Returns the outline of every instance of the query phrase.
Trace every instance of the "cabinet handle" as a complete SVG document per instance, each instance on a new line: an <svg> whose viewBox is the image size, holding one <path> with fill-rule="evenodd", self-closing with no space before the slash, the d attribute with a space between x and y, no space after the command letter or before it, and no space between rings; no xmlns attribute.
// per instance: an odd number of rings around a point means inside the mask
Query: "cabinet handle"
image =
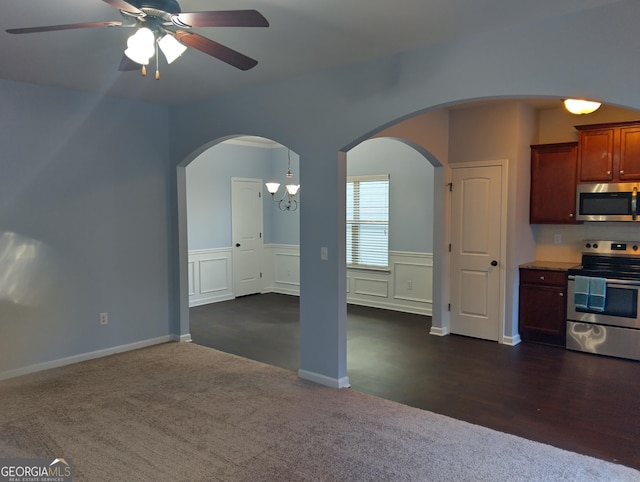
<svg viewBox="0 0 640 482"><path fill-rule="evenodd" d="M574 215L575 214L571 213L570 212L569 217L573 217Z"/></svg>
<svg viewBox="0 0 640 482"><path fill-rule="evenodd" d="M543 280L546 278L544 276L540 276L540 279Z"/></svg>
<svg viewBox="0 0 640 482"><path fill-rule="evenodd" d="M609 177L611 175L611 171L607 171L606 173Z"/></svg>
<svg viewBox="0 0 640 482"><path fill-rule="evenodd" d="M560 298L561 297L564 297L564 293L559 293Z"/></svg>
<svg viewBox="0 0 640 482"><path fill-rule="evenodd" d="M624 175L624 170L620 170L619 174L620 172L620 175Z"/></svg>

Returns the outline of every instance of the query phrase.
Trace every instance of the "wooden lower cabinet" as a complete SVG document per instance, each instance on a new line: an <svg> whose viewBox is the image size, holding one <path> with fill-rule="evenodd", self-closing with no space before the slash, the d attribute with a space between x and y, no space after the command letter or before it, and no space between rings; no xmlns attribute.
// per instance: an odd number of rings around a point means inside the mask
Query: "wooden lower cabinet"
<svg viewBox="0 0 640 482"><path fill-rule="evenodd" d="M520 268L519 302L519 330L522 340L526 341L550 344L564 347L566 342L566 314L567 276L566 272L560 271Z"/></svg>

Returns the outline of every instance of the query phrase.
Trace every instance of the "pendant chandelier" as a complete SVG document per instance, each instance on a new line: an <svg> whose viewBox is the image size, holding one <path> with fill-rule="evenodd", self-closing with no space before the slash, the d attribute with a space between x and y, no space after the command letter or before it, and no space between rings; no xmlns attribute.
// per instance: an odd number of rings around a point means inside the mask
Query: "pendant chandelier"
<svg viewBox="0 0 640 482"><path fill-rule="evenodd" d="M295 197L300 187L300 184L292 184L291 180L293 176L291 170L291 166L290 149L288 149L288 169L285 176L287 183L281 199L277 199L275 195L279 191L280 183L274 182L269 182L265 183L267 190L271 194L273 201L277 202L280 210L285 211L293 211L297 210L299 202Z"/></svg>

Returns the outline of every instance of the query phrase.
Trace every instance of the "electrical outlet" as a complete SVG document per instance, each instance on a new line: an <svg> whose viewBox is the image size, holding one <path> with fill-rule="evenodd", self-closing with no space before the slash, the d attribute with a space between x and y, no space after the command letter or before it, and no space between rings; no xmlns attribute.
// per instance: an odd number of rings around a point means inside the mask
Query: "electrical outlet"
<svg viewBox="0 0 640 482"><path fill-rule="evenodd" d="M561 244L562 242L562 238L561 234L557 233L555 234L554 235L554 244Z"/></svg>
<svg viewBox="0 0 640 482"><path fill-rule="evenodd" d="M100 313L100 324L103 325L107 325L108 323L108 313L104 312L106 313Z"/></svg>

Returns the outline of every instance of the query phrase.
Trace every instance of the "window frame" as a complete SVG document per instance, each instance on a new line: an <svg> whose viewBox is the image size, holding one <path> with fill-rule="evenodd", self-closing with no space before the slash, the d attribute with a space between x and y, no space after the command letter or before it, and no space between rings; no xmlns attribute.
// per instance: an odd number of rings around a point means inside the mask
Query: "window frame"
<svg viewBox="0 0 640 482"><path fill-rule="evenodd" d="M348 269L353 269L389 272L389 240L390 218L390 174L378 174L376 175L361 175L347 176L346 228L346 265ZM371 226L380 225L384 227L386 242L384 248L386 259L386 264L369 264L361 262L353 262L353 255L354 245L363 245L363 237L357 233L362 231L362 226ZM360 184L368 182L378 182L381 181L386 181L386 204L383 209L386 213L386 220L361 220L362 211L361 206L355 206L360 200L360 190ZM350 206L349 184L352 184L353 215L353 219L349 219L349 204ZM360 259L367 256L379 256L375 249L373 249L355 256ZM349 263L349 252L351 255L352 261ZM349 225L352 226L350 239L350 234ZM353 233L354 229L356 232L355 237Z"/></svg>

